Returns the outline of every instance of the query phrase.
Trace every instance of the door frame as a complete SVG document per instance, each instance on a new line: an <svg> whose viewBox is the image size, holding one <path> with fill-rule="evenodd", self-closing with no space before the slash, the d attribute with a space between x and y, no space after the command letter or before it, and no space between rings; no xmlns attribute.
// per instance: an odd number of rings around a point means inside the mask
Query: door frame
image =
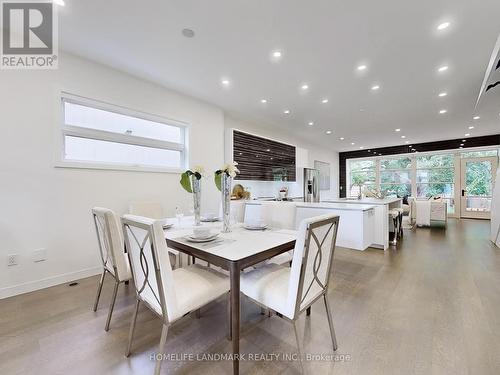
<svg viewBox="0 0 500 375"><path fill-rule="evenodd" d="M465 211L467 205L466 202L466 195L464 194L466 185L466 163L471 162L490 161L492 166L492 184L495 185L495 179L496 173L498 166L498 157L492 156L494 157L478 157L460 158L460 183L458 191L460 199L459 217L462 218L487 219L490 219L491 215L491 212L469 212Z"/></svg>

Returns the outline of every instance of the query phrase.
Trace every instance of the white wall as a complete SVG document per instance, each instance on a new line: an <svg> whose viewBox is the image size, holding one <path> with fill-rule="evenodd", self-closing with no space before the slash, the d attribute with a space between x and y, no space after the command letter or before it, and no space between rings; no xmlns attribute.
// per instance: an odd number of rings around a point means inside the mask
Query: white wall
<svg viewBox="0 0 500 375"><path fill-rule="evenodd" d="M280 182L246 181L239 181L243 186L250 189L253 198L267 196L277 196L279 190L283 185L289 188L289 197L303 196L302 173L302 167L314 168L314 160L322 161L330 164L331 172L330 190L326 191L320 191L320 199L338 197L338 168L339 166L338 153L297 139L294 135L280 128L258 125L226 115L225 120L225 126L227 130L232 128L244 131L260 136L285 143L297 146L297 182L290 182L286 183Z"/></svg>
<svg viewBox="0 0 500 375"><path fill-rule="evenodd" d="M61 54L58 71L0 71L1 134L0 141L0 239L0 298L38 289L99 273L100 267L96 237L90 210L94 206L108 207L120 214L126 213L130 200L153 200L162 202L166 216L173 216L176 204L186 211L190 208L192 197L179 186L179 174L85 169L55 168L61 114L60 95L62 91L188 123L190 127L189 154L190 165L203 164L210 174L224 163L224 128L236 128L295 145L307 151L305 164L312 167L315 160L330 162L332 167L332 190L326 194L336 196L338 184L338 154L296 140L293 136L274 129L255 126L225 117L221 109L132 76L72 55ZM218 212L220 196L210 177L203 181L202 211ZM33 250L47 248L48 257L46 261L33 263ZM18 254L19 265L7 267L7 254ZM275 187L268 183L253 183L263 192L274 192Z"/></svg>
<svg viewBox="0 0 500 375"><path fill-rule="evenodd" d="M0 239L0 298L10 295L52 285L99 272L99 261L96 238L90 211L91 207L101 205L115 210L120 214L126 212L130 200L156 200L163 204L166 214L172 215L179 201L185 210L189 208L191 196L180 188L178 174L54 168L54 157L60 117L59 94L61 90L141 111L190 123L190 165L203 164L209 172L223 165L224 115L221 109L100 65L64 53L60 58L59 69L52 71L0 71L1 134L0 141ZM204 182L202 208L216 210L219 204L220 195L210 179ZM35 264L31 259L33 250L47 248L48 260ZM7 267L6 254L19 254L19 265ZM204 148L208 143L211 147L209 153Z"/></svg>

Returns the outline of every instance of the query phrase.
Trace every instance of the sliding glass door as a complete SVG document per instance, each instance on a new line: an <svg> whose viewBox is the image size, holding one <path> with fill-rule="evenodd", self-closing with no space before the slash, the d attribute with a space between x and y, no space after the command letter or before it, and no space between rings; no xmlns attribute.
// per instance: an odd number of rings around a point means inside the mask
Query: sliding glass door
<svg viewBox="0 0 500 375"><path fill-rule="evenodd" d="M490 219L491 202L494 180L496 175L497 163L497 157L477 157L473 158L461 158L461 217L468 218L479 218Z"/></svg>

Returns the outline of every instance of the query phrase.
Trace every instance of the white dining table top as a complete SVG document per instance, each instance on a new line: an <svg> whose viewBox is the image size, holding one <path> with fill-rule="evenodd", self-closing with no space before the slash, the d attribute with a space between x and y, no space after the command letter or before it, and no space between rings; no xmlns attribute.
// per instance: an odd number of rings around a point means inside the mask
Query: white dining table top
<svg viewBox="0 0 500 375"><path fill-rule="evenodd" d="M176 217L167 221L173 223L173 227L164 230L165 239L176 240L191 247L232 261L236 261L285 244L296 240L298 231L282 229L274 229L270 228L260 231L248 230L244 228L242 223L233 224L231 233L220 233L215 241L203 243L188 242L184 237L193 233L193 229L194 222L192 217L183 217L180 226ZM212 222L210 223L202 223L203 226L207 226L212 228L212 233L221 232L222 228L222 222Z"/></svg>

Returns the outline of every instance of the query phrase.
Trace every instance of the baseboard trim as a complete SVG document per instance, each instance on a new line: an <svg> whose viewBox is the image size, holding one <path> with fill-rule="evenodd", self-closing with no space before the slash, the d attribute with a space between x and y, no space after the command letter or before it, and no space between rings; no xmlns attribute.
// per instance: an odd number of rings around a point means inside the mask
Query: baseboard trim
<svg viewBox="0 0 500 375"><path fill-rule="evenodd" d="M102 273L102 267L94 267L78 271L55 276L24 283L2 288L0 288L0 300L10 297L58 285L80 279L96 275Z"/></svg>

